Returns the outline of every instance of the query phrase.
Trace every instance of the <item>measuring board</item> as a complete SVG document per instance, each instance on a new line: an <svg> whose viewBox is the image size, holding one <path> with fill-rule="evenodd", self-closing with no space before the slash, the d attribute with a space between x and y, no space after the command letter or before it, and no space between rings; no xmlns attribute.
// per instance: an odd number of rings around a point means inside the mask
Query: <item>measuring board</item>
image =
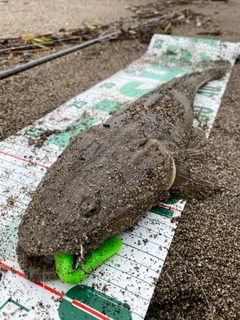
<svg viewBox="0 0 240 320"><path fill-rule="evenodd" d="M136 225L132 230L116 235L124 241L121 250L102 265L92 274L78 285L66 284L59 280L34 283L26 279L18 265L15 251L19 223L31 199L31 192L35 190L47 170L68 145L71 138L91 126L105 121L115 112L125 107L141 96L163 83L187 73L218 65L220 60L230 67L229 72L222 79L209 82L206 86L202 87L196 96L195 109L199 114L199 123L207 125L206 135L208 135L216 115L236 58L240 52L238 43L223 42L216 40L188 38L163 35L154 35L147 51L141 58L116 74L77 96L17 134L0 143L0 242L0 264L2 268L0 284L0 319L19 319L20 314L26 319L125 319L139 320L144 318L153 294L156 282L160 274L177 225L172 219L180 215L184 207L184 202L176 199L169 199L168 203L156 202L154 206ZM47 129L61 131L48 137L42 147L37 147L28 142L38 138Z"/></svg>

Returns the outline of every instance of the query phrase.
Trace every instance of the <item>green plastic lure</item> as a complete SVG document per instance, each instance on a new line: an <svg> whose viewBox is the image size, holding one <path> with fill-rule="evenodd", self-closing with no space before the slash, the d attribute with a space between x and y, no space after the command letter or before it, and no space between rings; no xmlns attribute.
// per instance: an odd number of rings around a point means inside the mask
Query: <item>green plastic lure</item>
<svg viewBox="0 0 240 320"><path fill-rule="evenodd" d="M62 281L68 283L72 284L76 284L85 279L87 275L83 270L79 268L72 273L70 273L73 269L73 265L74 255L68 254L55 254L54 257L56 270L59 277ZM112 256L119 251L122 245L122 240L118 238L110 238L100 247L92 253L91 257L84 262L84 268L86 272L91 272Z"/></svg>

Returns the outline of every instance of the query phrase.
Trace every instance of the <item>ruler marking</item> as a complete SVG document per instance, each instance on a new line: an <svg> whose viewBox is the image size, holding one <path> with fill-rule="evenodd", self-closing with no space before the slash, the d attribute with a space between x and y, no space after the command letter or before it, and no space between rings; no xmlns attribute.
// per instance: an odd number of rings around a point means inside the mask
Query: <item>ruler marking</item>
<svg viewBox="0 0 240 320"><path fill-rule="evenodd" d="M8 156L14 158L18 160L20 160L27 163L31 163L31 161L17 156L13 155L3 151L0 151L0 153L6 156ZM46 169L49 168L48 166L35 162L34 163L35 165Z"/></svg>

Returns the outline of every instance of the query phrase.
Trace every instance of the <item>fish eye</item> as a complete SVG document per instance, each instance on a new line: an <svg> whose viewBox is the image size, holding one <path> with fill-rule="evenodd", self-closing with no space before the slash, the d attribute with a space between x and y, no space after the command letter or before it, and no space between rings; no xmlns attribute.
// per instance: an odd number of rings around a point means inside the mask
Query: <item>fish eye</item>
<svg viewBox="0 0 240 320"><path fill-rule="evenodd" d="M89 208L89 213L94 213L97 209L95 205L90 205Z"/></svg>
<svg viewBox="0 0 240 320"><path fill-rule="evenodd" d="M100 207L98 202L96 201L86 201L82 203L81 207L83 214L87 217L88 217L92 216L96 214L100 211Z"/></svg>

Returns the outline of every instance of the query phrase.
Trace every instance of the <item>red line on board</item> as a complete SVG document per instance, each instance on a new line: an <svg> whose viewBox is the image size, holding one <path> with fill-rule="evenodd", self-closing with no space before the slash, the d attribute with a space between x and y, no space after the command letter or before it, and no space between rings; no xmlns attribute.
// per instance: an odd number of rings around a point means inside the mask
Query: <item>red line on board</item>
<svg viewBox="0 0 240 320"><path fill-rule="evenodd" d="M83 304L80 302L76 300L72 300L72 304L80 308L85 311L86 311L102 320L109 320L112 319L107 316L84 304Z"/></svg>
<svg viewBox="0 0 240 320"><path fill-rule="evenodd" d="M0 266L1 266L11 271L15 274L16 274L21 277L43 288L60 297L64 297L65 294L62 293L44 284L40 282L34 282L30 280L21 272L15 269L3 262L0 262Z"/></svg>
<svg viewBox="0 0 240 320"><path fill-rule="evenodd" d="M161 206L165 208L173 210L178 212L182 212L182 210L175 207L170 206L159 202L157 202L153 203L159 206Z"/></svg>
<svg viewBox="0 0 240 320"><path fill-rule="evenodd" d="M62 296L63 298L65 294L62 293L44 284L40 282L36 282L37 285L56 295L62 298Z"/></svg>
<svg viewBox="0 0 240 320"><path fill-rule="evenodd" d="M0 266L1 266L6 269L31 282L56 295L62 298L64 298L65 294L60 292L41 282L34 282L30 280L21 272L13 268L5 263L0 261ZM108 317L94 309L76 300L69 299L73 300L70 302L75 306L91 314L96 317L97 317L101 320L110 320L112 319Z"/></svg>
<svg viewBox="0 0 240 320"><path fill-rule="evenodd" d="M7 269L20 276L26 279L27 279L24 274L8 265L3 262L0 262L0 266L1 266Z"/></svg>
<svg viewBox="0 0 240 320"><path fill-rule="evenodd" d="M31 161L17 156L7 153L3 151L0 151L0 153L5 155L8 156L12 157L19 160L29 163L31 163ZM33 162L34 165L45 168L46 168L47 170L48 166L43 165L36 162Z"/></svg>

